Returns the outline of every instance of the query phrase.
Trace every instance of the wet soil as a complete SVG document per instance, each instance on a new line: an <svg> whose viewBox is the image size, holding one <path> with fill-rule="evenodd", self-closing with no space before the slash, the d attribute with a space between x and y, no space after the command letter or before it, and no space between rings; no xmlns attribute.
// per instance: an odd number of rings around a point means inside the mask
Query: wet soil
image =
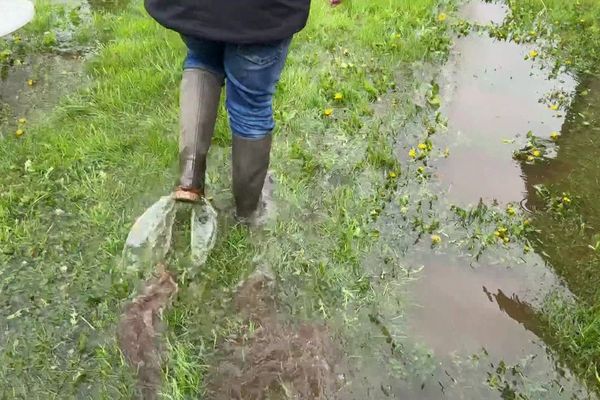
<svg viewBox="0 0 600 400"><path fill-rule="evenodd" d="M142 285L140 292L130 303L125 306L117 330L117 335L119 346L131 368L133 373L137 375L138 398L145 400L157 400L162 378L162 364L165 358L164 347L162 343L162 334L165 328L161 320L163 311L170 305L177 292L178 288L174 275L161 266L157 277L150 279Z"/></svg>
<svg viewBox="0 0 600 400"><path fill-rule="evenodd" d="M34 120L41 119L55 106L59 103L61 98L71 92L75 88L85 86L86 82L83 72L83 59L78 56L50 55L28 56L22 65L12 67L7 72L7 76L0 80L0 137L14 133L19 127L17 121L22 118ZM27 135L27 127L22 127L25 131Z"/></svg>
<svg viewBox="0 0 600 400"><path fill-rule="evenodd" d="M274 279L269 273L258 270L239 286L235 298L236 311L243 317L240 333L223 344L217 365L211 373L209 380L209 399L247 399L251 400L272 399L334 399L339 383L335 370L339 353L331 340L330 333L324 324L312 323L294 323L286 322L276 309Z"/></svg>

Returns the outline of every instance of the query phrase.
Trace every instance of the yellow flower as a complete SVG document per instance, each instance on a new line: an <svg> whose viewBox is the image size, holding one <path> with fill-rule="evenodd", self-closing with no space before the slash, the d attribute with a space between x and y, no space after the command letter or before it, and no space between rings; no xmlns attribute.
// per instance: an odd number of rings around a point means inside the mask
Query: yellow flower
<svg viewBox="0 0 600 400"><path fill-rule="evenodd" d="M420 143L419 142L418 147L421 150L425 150L427 149L427 145L424 143Z"/></svg>
<svg viewBox="0 0 600 400"><path fill-rule="evenodd" d="M416 158L416 150L413 148L411 148L408 153L410 158Z"/></svg>
<svg viewBox="0 0 600 400"><path fill-rule="evenodd" d="M328 108L324 110L324 115L328 117L332 115L334 110L332 108Z"/></svg>
<svg viewBox="0 0 600 400"><path fill-rule="evenodd" d="M516 212L514 208L509 206L510 207L507 207L506 211L509 216L513 216L517 213Z"/></svg>
<svg viewBox="0 0 600 400"><path fill-rule="evenodd" d="M504 237L503 240L504 243L508 243L510 241L509 237Z"/></svg>
<svg viewBox="0 0 600 400"><path fill-rule="evenodd" d="M535 157L539 157L541 156L541 152L538 150L534 150L532 153L533 156Z"/></svg>
<svg viewBox="0 0 600 400"><path fill-rule="evenodd" d="M550 109L554 111L558 110L559 107L558 104L551 104L550 107Z"/></svg>
<svg viewBox="0 0 600 400"><path fill-rule="evenodd" d="M534 161L535 159L536 158L531 155L529 155L528 157L527 155L527 160L530 161Z"/></svg>
<svg viewBox="0 0 600 400"><path fill-rule="evenodd" d="M437 18L439 22L443 22L446 21L447 17L447 14L446 14L442 12L442 13L439 14Z"/></svg>
<svg viewBox="0 0 600 400"><path fill-rule="evenodd" d="M441 243L442 239L439 235L436 234L432 234L434 235L431 235L431 241L433 245L437 245L437 244Z"/></svg>
<svg viewBox="0 0 600 400"><path fill-rule="evenodd" d="M552 140L556 141L560 137L560 133L555 131L553 132L552 132L550 136Z"/></svg>
<svg viewBox="0 0 600 400"><path fill-rule="evenodd" d="M531 50L528 55L529 55L530 58L533 59L537 58L538 54L539 55L538 51L534 50Z"/></svg>
<svg viewBox="0 0 600 400"><path fill-rule="evenodd" d="M562 198L563 203L568 204L572 201L571 200L568 196L563 196L563 200Z"/></svg>
<svg viewBox="0 0 600 400"><path fill-rule="evenodd" d="M24 124L28 121L24 118L20 118L18 121L19 124Z"/></svg>
<svg viewBox="0 0 600 400"><path fill-rule="evenodd" d="M500 237L501 235L501 234L497 229L494 233L494 234L496 237Z"/></svg>
<svg viewBox="0 0 600 400"><path fill-rule="evenodd" d="M388 175L391 178L396 178L397 176L397 175L394 171L390 171Z"/></svg>
<svg viewBox="0 0 600 400"><path fill-rule="evenodd" d="M21 129L18 129L15 133L16 136L19 137L23 135L24 133L25 132Z"/></svg>
<svg viewBox="0 0 600 400"><path fill-rule="evenodd" d="M343 94L338 92L334 96L334 100L339 101L341 101L343 98Z"/></svg>
<svg viewBox="0 0 600 400"><path fill-rule="evenodd" d="M30 80L27 80L27 84L30 86L33 86L34 82L32 79L28 79Z"/></svg>

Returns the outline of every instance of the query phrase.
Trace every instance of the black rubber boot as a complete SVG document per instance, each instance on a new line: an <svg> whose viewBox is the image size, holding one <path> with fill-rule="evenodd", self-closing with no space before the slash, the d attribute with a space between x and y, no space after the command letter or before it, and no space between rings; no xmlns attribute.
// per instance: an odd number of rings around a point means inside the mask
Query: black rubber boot
<svg viewBox="0 0 600 400"><path fill-rule="evenodd" d="M236 217L240 222L252 224L260 212L260 207L261 195L269 166L272 135L270 134L260 139L247 139L235 134L233 135L232 158L233 191L236 205Z"/></svg>

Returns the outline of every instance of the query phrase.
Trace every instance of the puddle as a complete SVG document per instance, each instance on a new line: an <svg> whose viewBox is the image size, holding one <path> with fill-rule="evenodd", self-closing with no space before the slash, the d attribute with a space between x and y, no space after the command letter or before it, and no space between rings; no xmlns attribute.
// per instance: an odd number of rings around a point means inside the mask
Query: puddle
<svg viewBox="0 0 600 400"><path fill-rule="evenodd" d="M561 112L550 110L547 104L538 101L551 91L561 90L571 94L577 85L573 77L563 74L554 79L548 79L548 69L540 69L541 63L523 59L534 47L493 39L484 34L480 35L474 34L456 40L454 51L445 70L446 82L442 85L443 113L449 120L447 143L451 156L440 162L438 169L440 181L447 187L450 199L460 203L477 203L481 197L487 201L496 200L501 203L521 200L527 194L519 163L512 158L513 152L523 145L526 132L531 131L541 138L549 138L552 131L560 131L565 119ZM506 7L500 4L471 2L465 9L466 17L479 22L501 22L506 12ZM506 144L505 140L515 140L515 134L519 135L514 143Z"/></svg>
<svg viewBox="0 0 600 400"><path fill-rule="evenodd" d="M30 119L42 117L48 111L58 104L62 96L72 91L74 83L81 86L86 84L83 72L83 63L80 56L38 55L29 57L25 64L10 68L5 79L0 79L0 139L4 134L13 133L17 128L17 120L23 117Z"/></svg>
<svg viewBox="0 0 600 400"><path fill-rule="evenodd" d="M529 310L531 302L536 300L530 289L535 284L553 276L541 277L537 272L544 272L531 266L516 266L512 268L504 266L483 265L473 268L442 256L429 255L417 261L425 267L420 278L416 281L411 289L413 296L412 302L417 305L409 320L409 334L422 340L430 346L438 356L448 356L457 351L467 354L475 353L483 347L491 354L501 355L506 362L515 362L524 356L539 351L538 337L531 330L535 330L536 323L533 310ZM543 285L547 288L553 286L547 283ZM440 332L446 333L440 337Z"/></svg>
<svg viewBox="0 0 600 400"><path fill-rule="evenodd" d="M439 252L413 243L410 232L402 231L407 222L398 205L389 205L379 225L383 240L395 251L402 253L398 260L405 265L400 271L392 271L382 262L371 272L376 276L404 274L418 278L407 287L390 287L383 278L380 290L389 291L373 330L375 336L353 346L370 348L369 341L387 342L389 349L377 355L357 355L361 381L369 385L363 389L357 383L350 386L351 398L446 399L595 399L550 349L550 341L538 313L547 296L557 294L570 301L574 296L564 285L563 276L547 266L546 259L534 252L525 254L520 246L508 246L475 262L453 242ZM501 203L518 202L535 197L533 184L566 181L578 168L577 151L585 156L589 178L585 181L591 188L600 171L590 171L595 153L588 145L592 140L592 110L580 111L577 106L578 96L574 97L573 112L552 111L540 98L558 91L573 96L578 83L571 75L563 74L548 80L549 69L540 69L541 63L524 58L535 47L500 41L475 33L455 40L455 51L443 72L442 113L448 120L448 134L435 137L450 149L450 156L436 162L437 181L423 184L444 188L444 196L426 199L439 219L452 204ZM513 152L524 145L528 130L543 139L550 139L551 132L563 130L556 156L545 164L524 165L513 159ZM470 2L462 11L464 16L479 23L501 23L508 9L501 4ZM587 132L579 136L572 122L581 113L588 116ZM419 183L410 183L402 191L418 198ZM391 363L393 373L387 376L377 373L382 363ZM556 223L543 228L549 232L562 230ZM571 241L563 241L564 261ZM561 248L556 242L565 236L555 235L554 249ZM451 231L442 241L453 240ZM592 94L588 94L588 105L594 102ZM405 293L396 303L394 295ZM411 306L401 306L407 297ZM591 200L588 208L599 207ZM535 208L534 199L527 206Z"/></svg>

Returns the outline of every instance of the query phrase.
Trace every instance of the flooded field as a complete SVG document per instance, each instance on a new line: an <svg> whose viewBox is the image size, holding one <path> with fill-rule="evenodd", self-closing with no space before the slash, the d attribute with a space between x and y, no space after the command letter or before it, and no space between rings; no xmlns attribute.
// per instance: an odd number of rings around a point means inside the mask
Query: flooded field
<svg viewBox="0 0 600 400"><path fill-rule="evenodd" d="M578 375L583 370L563 346L555 321L580 305L596 305L600 256L600 207L595 197L599 186L600 78L561 70L552 75L553 57L543 55L543 39L529 41L499 40L491 33L512 14L503 2L469 1L454 16L435 14L432 30L454 22L474 24L466 35L453 32L449 56L444 66L393 61L392 75L371 64L376 58L327 42L328 63L313 55L323 49L305 38L291 57L292 72L283 79L285 96L276 112L282 126L276 149L272 185L274 215L261 232L248 232L232 222L227 125L220 120L209 164L210 197L218 213L219 226L206 238L195 229L201 222L191 210L175 212L171 199L158 192L171 185L176 145L176 90L180 45L138 16L131 35L116 43L104 67L95 58L96 29L89 33L79 17L120 15L130 2L118 0L58 1L69 9L61 34L42 47L24 47L11 35L0 57L0 144L24 139L23 149L7 167L18 181L7 180L7 195L0 195L0 221L39 221L39 226L1 230L0 275L0 347L7 369L0 369L0 380L33 375L14 384L11 395L24 399L30 389L40 398L62 398L64 385L70 398L174 398L236 399L595 400L594 383ZM151 247L167 261L169 270L142 287L142 294L131 301L133 267L119 258L134 218L159 198L171 206L153 210L169 238L157 237ZM65 130L41 138L40 148L29 138L29 126L42 123L50 114L64 122ZM389 61L383 47L396 48L392 40L374 45L374 54ZM156 52L149 61L124 65L130 52L141 58L150 51ZM194 234L209 241L194 262ZM378 40L364 32L352 40L361 44ZM306 74L306 64L325 69L315 78ZM41 163L39 152L54 149L58 154ZM130 49L150 32L155 42ZM314 110L303 114L300 90ZM43 187L30 195L21 189L36 182ZM384 30L389 33L400 14L392 14ZM95 86L94 78L119 77ZM442 39L429 47L442 54ZM79 147L67 158L67 149L72 141ZM326 30L318 27L307 38ZM335 27L344 30L350 19Z"/></svg>

